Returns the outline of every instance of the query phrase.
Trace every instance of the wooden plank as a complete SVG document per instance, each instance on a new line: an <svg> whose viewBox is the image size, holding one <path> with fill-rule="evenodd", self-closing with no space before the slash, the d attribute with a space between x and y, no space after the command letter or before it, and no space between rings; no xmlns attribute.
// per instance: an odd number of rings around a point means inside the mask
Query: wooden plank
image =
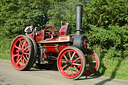
<svg viewBox="0 0 128 85"><path fill-rule="evenodd" d="M68 42L72 42L72 37L70 36L61 36L57 38L59 39L57 40L45 40L39 41L36 43L57 43Z"/></svg>
<svg viewBox="0 0 128 85"><path fill-rule="evenodd" d="M42 40L44 41L39 41L36 43L57 43L68 42L72 42L70 41L48 41Z"/></svg>

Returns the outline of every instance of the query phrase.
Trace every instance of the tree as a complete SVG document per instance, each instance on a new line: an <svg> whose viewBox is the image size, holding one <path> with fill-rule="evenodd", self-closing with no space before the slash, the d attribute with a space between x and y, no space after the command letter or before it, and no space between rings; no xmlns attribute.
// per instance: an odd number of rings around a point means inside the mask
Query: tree
<svg viewBox="0 0 128 85"><path fill-rule="evenodd" d="M36 1L37 0L30 0L32 1L28 0L2 0L0 3L0 17L1 15L0 19L1 23L0 24L1 28L0 29L5 29L3 30L3 34L4 34L10 37L15 35L24 33L24 29L27 23L32 23L41 28L44 27L48 20L47 15L46 16L48 8L50 4L49 5L49 1L44 0L40 0Z"/></svg>
<svg viewBox="0 0 128 85"><path fill-rule="evenodd" d="M84 11L85 9L85 16L89 24L100 26L116 25L123 26L127 24L128 22L128 0L94 0L89 3L86 3L85 6Z"/></svg>
<svg viewBox="0 0 128 85"><path fill-rule="evenodd" d="M63 22L66 18L67 22L68 20L70 24L73 28L74 30L75 28L75 22L76 24L75 20L76 22L75 9L75 5L80 3L79 0L71 1L73 0L68 0L64 2L57 2L55 1L52 5L51 3L50 10L49 8L47 15L48 13L49 23L50 24L51 24L55 26L56 27L60 28L61 22L62 20Z"/></svg>

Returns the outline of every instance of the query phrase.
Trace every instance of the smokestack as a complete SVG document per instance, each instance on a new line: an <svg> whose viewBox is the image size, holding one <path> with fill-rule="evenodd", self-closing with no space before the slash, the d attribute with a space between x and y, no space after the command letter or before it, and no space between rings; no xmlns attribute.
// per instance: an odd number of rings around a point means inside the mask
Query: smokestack
<svg viewBox="0 0 128 85"><path fill-rule="evenodd" d="M81 34L82 28L81 30L82 22L82 15L83 5L76 5L76 35L81 35Z"/></svg>

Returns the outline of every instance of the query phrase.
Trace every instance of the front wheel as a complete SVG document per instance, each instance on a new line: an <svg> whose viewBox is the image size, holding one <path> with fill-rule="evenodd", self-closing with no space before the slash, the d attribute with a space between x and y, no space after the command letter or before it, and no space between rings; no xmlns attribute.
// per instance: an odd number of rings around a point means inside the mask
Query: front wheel
<svg viewBox="0 0 128 85"><path fill-rule="evenodd" d="M75 47L70 46L62 50L59 54L57 62L58 69L65 77L70 78L78 79L83 73L85 69L85 64L86 64L85 60L86 62L84 55L82 51Z"/></svg>

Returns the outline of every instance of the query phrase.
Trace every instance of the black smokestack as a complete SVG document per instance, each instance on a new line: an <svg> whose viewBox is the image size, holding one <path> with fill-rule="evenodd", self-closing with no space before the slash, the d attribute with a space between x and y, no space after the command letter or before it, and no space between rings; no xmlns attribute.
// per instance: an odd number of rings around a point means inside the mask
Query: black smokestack
<svg viewBox="0 0 128 85"><path fill-rule="evenodd" d="M82 22L82 15L83 5L76 5L76 35L81 35L81 34L82 28L81 30Z"/></svg>

